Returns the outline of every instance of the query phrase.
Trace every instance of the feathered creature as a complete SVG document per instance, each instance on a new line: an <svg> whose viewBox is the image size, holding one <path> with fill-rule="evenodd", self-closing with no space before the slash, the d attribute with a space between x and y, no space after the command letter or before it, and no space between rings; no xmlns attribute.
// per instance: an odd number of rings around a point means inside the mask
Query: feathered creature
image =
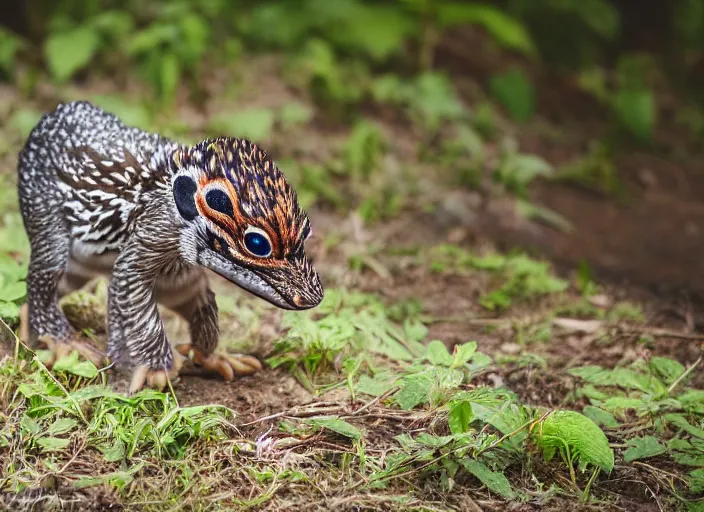
<svg viewBox="0 0 704 512"><path fill-rule="evenodd" d="M193 362L222 374L226 379L261 368L256 358L215 353L219 334L216 303L205 274L205 267L280 308L301 310L317 306L324 296L319 277L306 256L303 243L311 235L310 221L298 204L296 194L279 169L263 150L247 140L228 138L205 140L191 147L124 125L118 118L85 101L63 104L43 117L31 133L19 157L18 175L20 206L32 250L28 276L28 317L31 339L47 339L57 356L74 348L95 361L95 353L78 340L58 304L58 298L100 274L111 274L108 297L108 357L134 367L131 393L145 385L161 387L179 372L182 356L172 351L156 306L159 302L179 313L190 323L191 345L179 348L180 353L193 355Z"/></svg>

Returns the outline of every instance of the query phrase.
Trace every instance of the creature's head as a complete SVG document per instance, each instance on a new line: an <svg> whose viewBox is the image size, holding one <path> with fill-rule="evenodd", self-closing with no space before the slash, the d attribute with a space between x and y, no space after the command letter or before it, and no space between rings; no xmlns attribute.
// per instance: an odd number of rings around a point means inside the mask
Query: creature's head
<svg viewBox="0 0 704 512"><path fill-rule="evenodd" d="M317 306L324 296L319 277L305 254L304 241L312 234L309 219L298 203L295 192L282 173L264 151L249 141L231 138L219 138L201 142L193 147L176 150L171 157L174 174L172 180L173 199L186 236L181 238L191 241L187 250L197 262L250 292L281 308L302 310Z"/></svg>

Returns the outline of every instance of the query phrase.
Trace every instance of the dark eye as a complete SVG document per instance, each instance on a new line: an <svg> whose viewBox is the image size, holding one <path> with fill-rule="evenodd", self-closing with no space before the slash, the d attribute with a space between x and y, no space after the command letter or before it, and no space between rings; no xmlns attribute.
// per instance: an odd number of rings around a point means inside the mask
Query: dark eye
<svg viewBox="0 0 704 512"><path fill-rule="evenodd" d="M272 251L271 244L266 234L254 228L250 228L244 235L244 245L249 252L258 257L266 257L270 255Z"/></svg>
<svg viewBox="0 0 704 512"><path fill-rule="evenodd" d="M228 195L218 188L213 188L208 190L205 196L206 202L210 208L230 217L234 217L233 205Z"/></svg>

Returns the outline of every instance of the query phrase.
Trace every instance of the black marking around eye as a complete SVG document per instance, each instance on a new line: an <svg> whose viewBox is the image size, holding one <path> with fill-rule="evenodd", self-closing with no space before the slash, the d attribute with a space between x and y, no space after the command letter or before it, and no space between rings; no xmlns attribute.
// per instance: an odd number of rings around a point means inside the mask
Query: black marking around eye
<svg viewBox="0 0 704 512"><path fill-rule="evenodd" d="M234 212L232 203L228 195L218 188L213 188L207 192L205 198L206 202L210 208L232 218L234 217Z"/></svg>
<svg viewBox="0 0 704 512"><path fill-rule="evenodd" d="M197 186L193 179L187 176L178 176L174 182L173 189L174 199L178 210L181 216L186 220L190 221L194 219L199 215L196 207L194 195L197 189Z"/></svg>

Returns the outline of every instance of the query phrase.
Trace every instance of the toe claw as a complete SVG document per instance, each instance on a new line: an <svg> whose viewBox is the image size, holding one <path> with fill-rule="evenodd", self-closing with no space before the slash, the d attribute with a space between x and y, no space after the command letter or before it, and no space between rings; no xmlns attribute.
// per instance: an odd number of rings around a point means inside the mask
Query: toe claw
<svg viewBox="0 0 704 512"><path fill-rule="evenodd" d="M146 366L138 366L133 373L129 388L129 394L132 395L142 389L147 379L150 369Z"/></svg>
<svg viewBox="0 0 704 512"><path fill-rule="evenodd" d="M166 388L167 384L176 380L185 360L183 356L179 353L174 353L172 368L168 371L162 370L156 370L152 369L147 366L139 366L134 370L129 388L129 394L131 395L141 390L146 385L149 387L160 391Z"/></svg>
<svg viewBox="0 0 704 512"><path fill-rule="evenodd" d="M262 369L262 366L259 360L251 356L243 355L228 355L225 356L234 371L238 375L251 375Z"/></svg>
<svg viewBox="0 0 704 512"><path fill-rule="evenodd" d="M161 371L153 371L148 373L147 378L147 383L150 387L159 391L163 390L166 387L168 378L166 372L159 370Z"/></svg>
<svg viewBox="0 0 704 512"><path fill-rule="evenodd" d="M262 369L261 363L255 358L251 356L236 354L212 354L208 356L204 356L200 350L192 345L180 345L176 350L181 354L191 359L195 365L200 366L207 370L217 373L222 376L225 381L230 381L234 380L235 376L244 376L253 374Z"/></svg>
<svg viewBox="0 0 704 512"><path fill-rule="evenodd" d="M224 359L217 358L214 362L212 369L221 375L225 381L229 382L234 380L235 374L234 369L230 363Z"/></svg>

